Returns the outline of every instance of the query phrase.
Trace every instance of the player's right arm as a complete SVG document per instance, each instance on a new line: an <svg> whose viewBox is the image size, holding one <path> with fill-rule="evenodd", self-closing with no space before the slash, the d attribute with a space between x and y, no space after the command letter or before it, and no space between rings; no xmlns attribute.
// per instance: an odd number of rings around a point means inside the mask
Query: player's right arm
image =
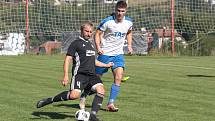
<svg viewBox="0 0 215 121"><path fill-rule="evenodd" d="M98 54L104 54L104 51L100 48L102 47L100 47L103 34L103 32L101 30L97 29L96 31L95 38L95 42L96 48L98 52Z"/></svg>
<svg viewBox="0 0 215 121"><path fill-rule="evenodd" d="M106 64L101 62L97 60L95 60L95 65L99 67L105 67L109 68L109 67L113 66L113 62L110 62Z"/></svg>
<svg viewBox="0 0 215 121"><path fill-rule="evenodd" d="M68 82L69 78L69 70L70 64L72 60L72 56L69 56L67 55L64 60L64 79L62 81L63 86L66 86L67 85L69 81Z"/></svg>

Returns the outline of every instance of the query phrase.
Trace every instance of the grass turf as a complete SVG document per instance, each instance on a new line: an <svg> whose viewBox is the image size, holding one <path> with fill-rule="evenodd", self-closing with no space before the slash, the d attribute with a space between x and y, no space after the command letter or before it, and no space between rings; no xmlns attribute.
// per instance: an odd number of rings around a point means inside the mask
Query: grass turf
<svg viewBox="0 0 215 121"><path fill-rule="evenodd" d="M108 99L110 87L113 79L110 72L103 76L103 80L106 90L106 94L102 108L98 113L98 117L104 121L185 121L211 121L215 120L215 72L215 57L154 57L132 56L126 56L126 72L130 79L123 83L122 82L120 93L115 104L120 108L119 112L113 113L104 111L104 109ZM70 87L62 87L58 80L63 79L63 56L0 56L0 121L29 121L33 120L42 121L50 121L54 120L59 121L75 121L74 116L75 113L78 109L79 100L54 103L54 104L46 106L40 109L36 109L35 105L37 101L43 98L51 96L68 89ZM87 108L89 111L93 97L93 96L87 97Z"/></svg>

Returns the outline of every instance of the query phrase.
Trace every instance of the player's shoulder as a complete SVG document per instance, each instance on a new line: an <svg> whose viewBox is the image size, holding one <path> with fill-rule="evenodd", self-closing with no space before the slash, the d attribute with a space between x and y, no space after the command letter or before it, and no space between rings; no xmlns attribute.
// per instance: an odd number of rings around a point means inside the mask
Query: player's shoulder
<svg viewBox="0 0 215 121"><path fill-rule="evenodd" d="M103 24L110 21L114 20L114 16L108 16L102 20L101 23L103 23Z"/></svg>
<svg viewBox="0 0 215 121"><path fill-rule="evenodd" d="M71 45L75 46L79 46L77 45L81 43L81 42L79 38L77 38L71 42Z"/></svg>
<svg viewBox="0 0 215 121"><path fill-rule="evenodd" d="M71 42L72 44L79 43L80 40L77 38Z"/></svg>
<svg viewBox="0 0 215 121"><path fill-rule="evenodd" d="M127 16L125 16L125 20L130 21L128 22L133 22L133 19Z"/></svg>

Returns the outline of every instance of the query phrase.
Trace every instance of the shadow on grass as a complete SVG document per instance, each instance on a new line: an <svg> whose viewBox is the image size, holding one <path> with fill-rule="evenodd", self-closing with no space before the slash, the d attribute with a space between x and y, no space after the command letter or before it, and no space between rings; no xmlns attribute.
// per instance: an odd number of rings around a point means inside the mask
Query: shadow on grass
<svg viewBox="0 0 215 121"><path fill-rule="evenodd" d="M189 77L215 77L215 76L205 75L186 75Z"/></svg>
<svg viewBox="0 0 215 121"><path fill-rule="evenodd" d="M67 112L33 112L32 115L37 117L33 118L30 119L61 119L72 118L76 118L74 116L68 115L64 113L69 113Z"/></svg>
<svg viewBox="0 0 215 121"><path fill-rule="evenodd" d="M77 109L79 109L79 104L57 104L59 105L54 105L54 107L69 107ZM91 105L86 104L85 107L87 108L91 108Z"/></svg>
<svg viewBox="0 0 215 121"><path fill-rule="evenodd" d="M79 104L60 104L56 105L52 105L55 107L67 107L79 109Z"/></svg>
<svg viewBox="0 0 215 121"><path fill-rule="evenodd" d="M73 119L76 117L70 114L69 115L65 113L70 113L68 112L33 112L32 115L36 117L32 118L29 119L33 120L48 119L46 120L55 119L60 119L73 118ZM58 105L53 105L56 107L70 107L74 108L79 109L79 104L60 104ZM108 111L104 108L102 108L99 110L107 112ZM88 108L91 108L91 105L87 105L84 107Z"/></svg>
<svg viewBox="0 0 215 121"><path fill-rule="evenodd" d="M53 105L56 107L69 107L73 108L80 109L79 106L79 104L61 104L57 105ZM88 104L87 105L86 103L85 108L91 110L92 106ZM107 112L107 109L101 107L100 110L103 111Z"/></svg>
<svg viewBox="0 0 215 121"><path fill-rule="evenodd" d="M102 111L108 112L108 110L104 108L100 108L101 112Z"/></svg>

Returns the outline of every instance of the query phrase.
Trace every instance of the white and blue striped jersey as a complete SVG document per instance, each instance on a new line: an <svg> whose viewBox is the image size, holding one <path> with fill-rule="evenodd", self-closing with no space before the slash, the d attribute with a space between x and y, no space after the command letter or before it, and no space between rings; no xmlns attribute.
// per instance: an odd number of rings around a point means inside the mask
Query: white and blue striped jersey
<svg viewBox="0 0 215 121"><path fill-rule="evenodd" d="M104 55L113 56L119 55L120 54L124 54L123 49L124 44L125 42L126 36L129 30L132 30L133 23L130 17L125 16L122 22L117 22L117 21L114 15L112 16L110 16L102 20L102 21L98 27L97 29L98 29L104 32L103 39L102 37L101 44L101 48L104 52Z"/></svg>

